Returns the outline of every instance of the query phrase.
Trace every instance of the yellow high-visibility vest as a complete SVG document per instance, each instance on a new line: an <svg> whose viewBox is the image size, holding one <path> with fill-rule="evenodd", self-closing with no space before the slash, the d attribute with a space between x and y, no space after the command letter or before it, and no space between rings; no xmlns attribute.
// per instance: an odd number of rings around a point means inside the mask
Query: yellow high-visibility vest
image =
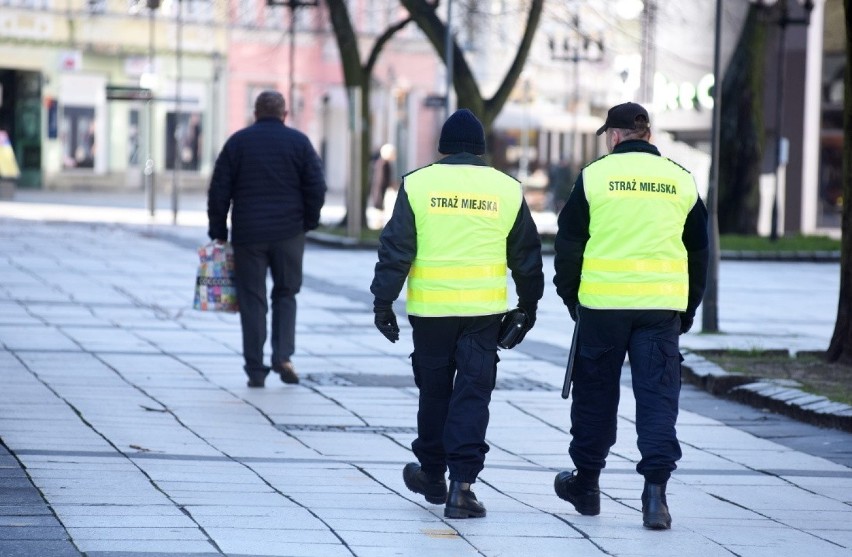
<svg viewBox="0 0 852 557"><path fill-rule="evenodd" d="M502 313L508 310L506 239L516 219L522 200L522 190L516 180L488 166L433 164L406 176L404 182L409 202L415 217L417 252L407 280L407 314L419 316L472 316Z"/></svg>
<svg viewBox="0 0 852 557"><path fill-rule="evenodd" d="M681 239L686 217L697 201L698 195L694 179L688 171L666 158L646 153L620 153L606 156L583 169L583 184L590 211L589 240L585 247L579 295L581 306L600 309L668 309L684 311L687 305L689 286L686 250Z"/></svg>

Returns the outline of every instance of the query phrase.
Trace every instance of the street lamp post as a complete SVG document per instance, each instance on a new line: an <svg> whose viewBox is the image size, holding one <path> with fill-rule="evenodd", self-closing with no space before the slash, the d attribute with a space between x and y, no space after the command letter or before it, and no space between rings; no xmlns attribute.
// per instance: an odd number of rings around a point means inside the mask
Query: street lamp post
<svg viewBox="0 0 852 557"><path fill-rule="evenodd" d="M718 283L720 256L718 217L719 159L721 125L722 80L721 63L721 40L722 0L716 0L715 15L713 77L714 75L712 120L711 135L711 164L707 197L709 252L706 289L704 294L702 314L702 333L719 333L718 320Z"/></svg>
<svg viewBox="0 0 852 557"><path fill-rule="evenodd" d="M210 120L211 126L211 136L212 140L209 145L211 161L215 161L218 154L218 148L220 132L220 121L219 117L221 98L221 79L223 71L222 65L223 61L222 55L217 50L212 53L212 81L213 85L212 90L212 107Z"/></svg>
<svg viewBox="0 0 852 557"><path fill-rule="evenodd" d="M150 216L154 217L156 209L155 175L153 155L154 123L154 110L153 97L147 101L148 130L147 137L147 155L143 172L144 183L147 191L147 203ZM146 5L149 11L149 44L147 78L153 83L143 84L143 87L152 88L155 77L154 60L155 16L155 12L160 6L161 0L147 0Z"/></svg>
<svg viewBox="0 0 852 557"><path fill-rule="evenodd" d="M777 62L777 73L775 103L775 179L771 212L771 222L770 241L776 241L779 236L779 199L783 168L786 164L788 145L786 138L782 135L783 106L786 71L785 62L786 30L789 25L810 25L810 15L814 7L814 0L796 0L803 9L804 13L802 17L789 17L788 0L753 0L758 6L768 9L778 3L779 12L777 22L779 28Z"/></svg>
<svg viewBox="0 0 852 557"><path fill-rule="evenodd" d="M178 202L180 182L181 160L182 152L181 145L183 137L183 133L188 133L188 129L181 132L180 124L182 115L181 103L183 70L182 65L182 39L183 17L183 0L178 0L176 17L177 29L176 52L175 114L174 143L173 178L171 197L173 224L177 225L178 215Z"/></svg>
<svg viewBox="0 0 852 557"><path fill-rule="evenodd" d="M639 100L643 103L649 103L653 101L653 86L655 69L656 47L656 40L655 36L657 15L657 0L644 0L642 13L641 42L641 62L640 79Z"/></svg>
<svg viewBox="0 0 852 557"><path fill-rule="evenodd" d="M580 95L579 62L598 62L603 60L604 52L604 44L602 39L593 37L582 32L580 26L579 15L573 14L571 21L571 25L574 32L574 37L566 37L559 46L553 37L549 37L549 45L552 59L558 61L567 61L573 63L573 92L572 97L573 112L571 140L571 162L576 165L582 162L574 158L580 156L578 149L578 108Z"/></svg>
<svg viewBox="0 0 852 557"><path fill-rule="evenodd" d="M295 118L296 114L295 91L295 33L296 13L298 8L303 7L316 7L318 4L318 0L266 0L266 6L286 6L290 10L289 30L289 48L288 87L288 93L289 113L291 118Z"/></svg>
<svg viewBox="0 0 852 557"><path fill-rule="evenodd" d="M320 145L320 158L322 162L324 172L327 176L328 170L327 156L328 154L328 126L330 102L330 97L329 93L325 93L322 98L321 123L321 127L322 133Z"/></svg>
<svg viewBox="0 0 852 557"><path fill-rule="evenodd" d="M448 0L447 5L446 33L445 40L445 52L446 60L445 64L446 70L446 88L445 107L445 120L449 118L451 111L451 98L454 78L453 74L454 70L454 44L452 30L452 0Z"/></svg>

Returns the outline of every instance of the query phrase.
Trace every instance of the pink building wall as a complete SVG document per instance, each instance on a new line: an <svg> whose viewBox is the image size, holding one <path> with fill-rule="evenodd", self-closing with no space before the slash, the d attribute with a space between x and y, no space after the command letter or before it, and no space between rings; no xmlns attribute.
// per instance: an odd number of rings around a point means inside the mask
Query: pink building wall
<svg viewBox="0 0 852 557"><path fill-rule="evenodd" d="M337 159L347 154L341 151L341 134L346 135L348 128L348 108L336 41L330 30L326 10L321 8L301 8L309 12L301 16L311 22L296 35L295 66L296 104L289 97L289 12L283 10L284 18L279 29L250 29L246 27L246 14L241 15L243 26L238 26L231 32L227 57L227 100L226 137L249 124L253 99L263 86L272 86L283 93L291 110L287 123L306 133L318 148L322 141L333 147L330 155ZM443 117L442 109L424 107L423 100L427 95L442 92L435 89L442 80L442 66L431 46L413 32L414 24L408 24L413 28L404 30L385 46L373 74L372 105L373 149L386 142L395 143L394 130L400 120L408 122L408 143L407 170L432 162L436 157L437 132ZM393 99L401 93L410 97L400 113L394 109ZM361 43L361 58L366 58L374 39L367 37ZM257 26L264 26L265 5L259 0ZM232 5L232 11L238 0L233 0Z"/></svg>

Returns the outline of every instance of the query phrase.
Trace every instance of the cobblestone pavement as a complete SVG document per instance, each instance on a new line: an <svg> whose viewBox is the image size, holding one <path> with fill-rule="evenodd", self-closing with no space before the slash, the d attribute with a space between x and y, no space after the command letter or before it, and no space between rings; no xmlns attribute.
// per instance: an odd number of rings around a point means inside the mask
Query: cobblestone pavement
<svg viewBox="0 0 852 557"><path fill-rule="evenodd" d="M668 486L674 529L658 533L642 529L632 395L625 386L619 414L619 437L601 479L602 511L599 517L582 517L552 492L553 474L569 467L569 404L558 395L572 325L549 283L536 328L518 350L502 351L488 437L491 449L475 492L488 508L486 519L451 520L402 485L401 469L411 458L417 399L410 371L411 332L403 318L401 341L390 345L373 329L369 286L375 253L308 246L304 288L300 295L295 364L304 381L296 387L268 379L266 390L247 389L241 365L238 317L191 310L197 246L206 241L203 228L48 222L15 219L21 207L0 206L0 304L0 556L160 556L164 555L385 556L743 556L849 556L852 552L852 435L751 415L686 386L678 430L685 455ZM833 328L838 286L837 264L724 263L721 270L720 316L723 335L686 334L685 348L718 347L824 349ZM753 426L762 419L774 424L773 435L762 435ZM808 447L788 446L787 436L811 439Z"/></svg>

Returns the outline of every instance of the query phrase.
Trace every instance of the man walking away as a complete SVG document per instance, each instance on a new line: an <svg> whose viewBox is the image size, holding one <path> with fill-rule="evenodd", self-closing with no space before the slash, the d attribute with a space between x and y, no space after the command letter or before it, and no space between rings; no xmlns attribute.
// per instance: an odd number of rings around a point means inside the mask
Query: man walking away
<svg viewBox="0 0 852 557"><path fill-rule="evenodd" d="M518 305L527 317L521 338L535 323L537 304L544 291L540 239L518 182L484 163L485 141L482 124L467 108L452 114L442 128L438 152L449 156L405 176L392 215L383 232L371 291L374 295L375 326L393 343L400 335L392 305L408 277L406 308L413 331L412 363L415 382L419 389L418 434L411 447L419 463L409 463L403 470L403 481L411 491L425 496L427 503L446 504L444 514L447 518L483 518L487 512L470 488L483 468L489 446L485 441L491 395L496 379L498 330L508 307L507 266L511 270L519 300ZM449 468L449 493L444 476Z"/></svg>
<svg viewBox="0 0 852 557"><path fill-rule="evenodd" d="M257 97L255 105L255 123L233 134L226 142L216 162L208 194L209 238L222 242L228 239L227 216L231 210L231 240L234 247L235 278L242 330L243 352L249 387L262 388L270 368L264 364L264 346L267 336L266 278L269 271L272 277L271 367L285 383L298 383L298 376L291 361L295 348L296 296L301 287L305 232L318 226L326 190L320 159L306 135L283 124L287 113L283 96L275 91L264 91Z"/></svg>
<svg viewBox="0 0 852 557"><path fill-rule="evenodd" d="M571 503L580 514L597 515L600 511L599 475L615 439L622 363L629 353L636 408L636 427L641 458L636 468L645 480L642 498L643 526L653 529L670 529L671 519L666 500L666 485L682 454L675 430L681 385L679 335L689 331L705 289L708 255L707 214L690 173L662 155L650 142L650 123L647 111L636 103L624 103L611 108L598 134L606 133L606 144L610 153L584 168L560 214L555 245L555 286L579 329L573 377L570 454L577 471L558 473L554 485L557 496Z"/></svg>

